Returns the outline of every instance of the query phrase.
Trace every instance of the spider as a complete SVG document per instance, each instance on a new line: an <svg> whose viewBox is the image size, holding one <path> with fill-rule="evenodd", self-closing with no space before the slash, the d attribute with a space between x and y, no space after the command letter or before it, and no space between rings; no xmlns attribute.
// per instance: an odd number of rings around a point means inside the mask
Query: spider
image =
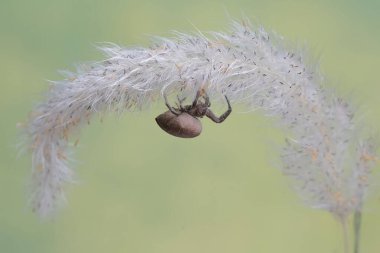
<svg viewBox="0 0 380 253"><path fill-rule="evenodd" d="M179 104L177 109L169 105L166 95L164 94L165 103L169 110L161 114L155 118L158 125L166 132L174 136L184 138L192 138L201 134L202 128L201 122L198 118L205 116L209 118L216 123L222 123L229 115L232 111L230 103L227 97L225 96L228 106L227 111L223 113L219 118L208 108L211 106L208 95L202 90L198 90L194 100L192 104L183 106L182 103L185 99L178 99ZM200 99L203 98L203 101Z"/></svg>

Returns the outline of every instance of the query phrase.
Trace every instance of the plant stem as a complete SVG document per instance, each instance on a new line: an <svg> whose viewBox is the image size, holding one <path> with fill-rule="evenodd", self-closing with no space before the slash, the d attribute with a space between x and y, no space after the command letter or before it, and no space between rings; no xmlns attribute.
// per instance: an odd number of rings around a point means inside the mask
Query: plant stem
<svg viewBox="0 0 380 253"><path fill-rule="evenodd" d="M360 237L361 221L362 215L361 211L356 211L354 215L354 253L359 253Z"/></svg>
<svg viewBox="0 0 380 253"><path fill-rule="evenodd" d="M347 216L343 216L345 217L340 217L340 222L342 226L343 240L343 245L344 253L349 253L349 238L347 222Z"/></svg>

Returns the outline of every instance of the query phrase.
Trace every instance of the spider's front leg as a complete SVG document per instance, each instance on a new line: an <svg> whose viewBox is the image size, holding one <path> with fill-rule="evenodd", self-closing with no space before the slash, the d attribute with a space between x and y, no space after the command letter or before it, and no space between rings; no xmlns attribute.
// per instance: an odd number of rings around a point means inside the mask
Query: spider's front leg
<svg viewBox="0 0 380 253"><path fill-rule="evenodd" d="M206 92L205 94L204 92L204 96L203 96L205 101L205 105L208 107L212 106L211 105L209 97Z"/></svg>
<svg viewBox="0 0 380 253"><path fill-rule="evenodd" d="M232 109L229 101L227 97L225 96L228 106L228 110L219 117L218 117L209 109L208 108L205 115L213 121L213 122L218 123L222 123L229 115L232 111Z"/></svg>
<svg viewBox="0 0 380 253"><path fill-rule="evenodd" d="M202 92L200 88L197 92L192 104L192 107L195 107L197 104L198 100L201 95Z"/></svg>

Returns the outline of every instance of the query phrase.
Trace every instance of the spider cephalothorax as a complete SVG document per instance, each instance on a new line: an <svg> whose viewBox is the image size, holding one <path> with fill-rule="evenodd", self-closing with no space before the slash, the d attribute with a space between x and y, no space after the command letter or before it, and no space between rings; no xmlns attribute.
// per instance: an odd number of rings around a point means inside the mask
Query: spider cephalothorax
<svg viewBox="0 0 380 253"><path fill-rule="evenodd" d="M197 136L201 133L202 129L202 125L198 118L205 116L209 118L216 123L221 123L228 117L232 110L231 106L227 97L225 96L228 106L228 110L219 117L216 116L210 109L211 104L207 95L203 90L199 90L196 95L194 100L192 104L183 106L182 104L183 100L178 99L179 103L178 108L174 108L168 104L166 95L164 95L165 103L169 110L164 113L159 115L156 119L157 124L165 131L170 134L177 137L188 138L192 138Z"/></svg>

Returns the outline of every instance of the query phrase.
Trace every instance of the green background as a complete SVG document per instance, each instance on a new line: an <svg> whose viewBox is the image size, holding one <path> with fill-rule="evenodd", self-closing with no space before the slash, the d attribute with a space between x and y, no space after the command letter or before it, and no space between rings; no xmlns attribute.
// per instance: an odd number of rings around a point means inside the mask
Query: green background
<svg viewBox="0 0 380 253"><path fill-rule="evenodd" d="M149 45L149 35L171 36L170 30L192 32L196 28L203 31L228 30L230 19L245 16L269 29L277 32L293 43L309 46L311 55L319 59L328 84L360 106L359 117L364 117L374 131L379 131L380 51L380 1L224 1L129 1L113 0L109 1L1 0L0 7L0 252L166 252L309 252L342 252L342 241L340 227L330 214L304 206L293 190L289 181L277 168L277 144L282 143L283 135L275 124L257 113L238 113L244 109L236 108L228 120L219 126L203 119L204 131L200 137L190 140L177 139L166 134L157 127L154 117L165 109L163 104L157 104L146 112L126 114L118 119L112 115L106 117L102 123L97 119L82 129L79 146L75 151L78 184L69 187L67 192L68 204L50 221L40 221L27 207L26 187L31 161L28 155L20 155L17 146L21 141L15 123L23 121L48 88L47 80L61 79L57 69L72 69L75 63L101 59L101 54L93 47L94 43L108 41L127 46ZM365 206L362 236L362 252L371 253L380 252L380 206L379 191L375 191ZM217 106L215 110L220 113L225 107Z"/></svg>

